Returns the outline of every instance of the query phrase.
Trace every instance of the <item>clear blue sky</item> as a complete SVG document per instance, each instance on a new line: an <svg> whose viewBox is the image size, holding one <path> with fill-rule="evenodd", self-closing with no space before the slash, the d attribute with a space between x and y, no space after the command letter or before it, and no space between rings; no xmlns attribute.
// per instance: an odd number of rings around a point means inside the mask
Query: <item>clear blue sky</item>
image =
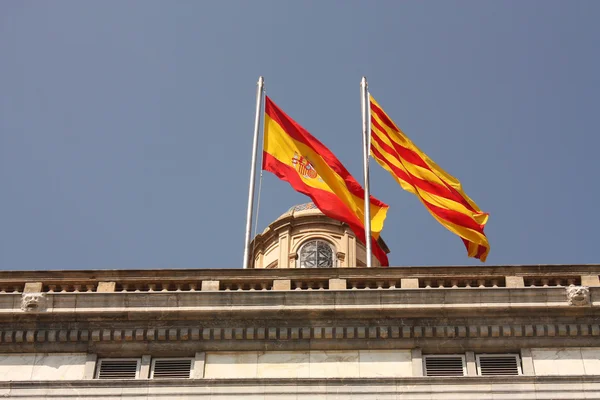
<svg viewBox="0 0 600 400"><path fill-rule="evenodd" d="M460 179L467 193L491 215L486 230L492 247L487 264L598 263L599 221L598 153L600 1L163 1L4 1L0 2L0 269L177 268L241 268L257 77L264 74L268 96L332 150L356 178L361 181L361 129L359 81L366 74L372 94L412 140L446 170ZM436 223L414 196L401 190L388 173L372 162L372 193L391 206L382 235L391 249L391 265L479 265L467 256L461 240ZM259 219L260 230L291 206L308 200L272 175L265 173Z"/></svg>

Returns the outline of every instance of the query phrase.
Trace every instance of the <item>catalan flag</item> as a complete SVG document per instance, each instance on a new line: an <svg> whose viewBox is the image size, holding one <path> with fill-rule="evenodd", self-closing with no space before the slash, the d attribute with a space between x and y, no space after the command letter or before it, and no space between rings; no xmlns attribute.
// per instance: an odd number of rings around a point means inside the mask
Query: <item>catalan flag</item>
<svg viewBox="0 0 600 400"><path fill-rule="evenodd" d="M463 192L460 182L437 165L410 140L395 124L382 109L372 96L370 96L371 124L371 154L383 168L390 172L403 189L416 195L436 220L449 230L461 237L467 249L469 257L474 257L485 261L490 249L488 241L484 233L484 226L488 219L488 214L481 211L475 203Z"/></svg>
<svg viewBox="0 0 600 400"><path fill-rule="evenodd" d="M263 169L288 182L297 191L310 197L314 203L326 216L348 224L358 239L365 244L364 211L364 189L350 174L333 153L274 104L267 95L265 109L265 122L263 161ZM373 254L382 266L389 265L385 251L378 245L377 239L384 223L388 206L371 196L370 201L370 209L372 220L372 244Z"/></svg>

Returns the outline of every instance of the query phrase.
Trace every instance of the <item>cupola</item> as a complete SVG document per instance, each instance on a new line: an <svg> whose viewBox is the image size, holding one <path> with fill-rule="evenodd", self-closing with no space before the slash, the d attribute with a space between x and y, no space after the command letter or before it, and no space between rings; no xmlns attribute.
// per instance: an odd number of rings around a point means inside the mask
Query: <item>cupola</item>
<svg viewBox="0 0 600 400"><path fill-rule="evenodd" d="M254 257L250 268L313 268L366 267L366 254L365 247L355 236L353 231L344 223L327 217L312 203L307 203L292 207L268 226L263 232L257 235L251 243L250 250ZM383 250L389 253L389 249L380 237L379 243ZM381 266L374 256L372 260L373 266Z"/></svg>

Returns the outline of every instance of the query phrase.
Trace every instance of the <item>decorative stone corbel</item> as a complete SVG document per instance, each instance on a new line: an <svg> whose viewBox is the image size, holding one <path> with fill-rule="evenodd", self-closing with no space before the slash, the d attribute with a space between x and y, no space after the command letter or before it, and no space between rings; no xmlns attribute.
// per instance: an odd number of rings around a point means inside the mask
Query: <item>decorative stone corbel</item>
<svg viewBox="0 0 600 400"><path fill-rule="evenodd" d="M295 268L296 266L296 260L298 259L298 255L297 252L293 252L288 255L289 264L288 262L289 268Z"/></svg>
<svg viewBox="0 0 600 400"><path fill-rule="evenodd" d="M571 285L566 288L566 292L569 305L576 306L585 306L591 304L589 287L585 286L579 286Z"/></svg>
<svg viewBox="0 0 600 400"><path fill-rule="evenodd" d="M22 293L21 309L25 312L41 312L46 310L46 300L45 293L39 292L34 292L30 293Z"/></svg>

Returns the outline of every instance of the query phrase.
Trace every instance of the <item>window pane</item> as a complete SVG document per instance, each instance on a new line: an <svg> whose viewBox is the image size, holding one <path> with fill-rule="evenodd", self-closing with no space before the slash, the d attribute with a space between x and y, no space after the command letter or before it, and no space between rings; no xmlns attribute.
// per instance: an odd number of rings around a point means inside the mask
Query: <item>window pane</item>
<svg viewBox="0 0 600 400"><path fill-rule="evenodd" d="M300 259L300 268L329 268L333 267L334 260L332 247L328 242L320 240L314 240L306 243L302 246L299 257Z"/></svg>
<svg viewBox="0 0 600 400"><path fill-rule="evenodd" d="M333 252L330 246L326 242L319 241L317 247L318 248L317 253L317 266L320 268L329 268L333 266Z"/></svg>

